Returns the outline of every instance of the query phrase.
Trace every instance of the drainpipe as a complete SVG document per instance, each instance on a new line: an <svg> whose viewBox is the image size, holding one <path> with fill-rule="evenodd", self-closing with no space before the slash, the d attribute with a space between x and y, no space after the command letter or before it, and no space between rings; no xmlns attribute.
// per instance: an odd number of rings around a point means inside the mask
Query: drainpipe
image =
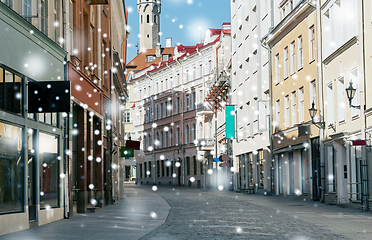
<svg viewBox="0 0 372 240"><path fill-rule="evenodd" d="M365 84L366 80L365 65L365 51L364 18L364 1L358 1L358 9L360 13L360 19L359 32L360 36L358 40L359 40L359 49L360 53L359 54L360 70L362 78L358 81L362 84L360 84L360 93L359 91L361 101L360 102L361 132L361 136L364 136L365 140L367 140L366 130L366 126L365 105L366 107L365 98ZM365 146L362 155L362 159L365 160L365 167L367 176L363 177L366 181L363 181L362 188L363 199L362 200L362 209L367 212L369 208L369 200L368 177L368 159L367 146Z"/></svg>
<svg viewBox="0 0 372 240"><path fill-rule="evenodd" d="M317 63L318 67L317 68L318 74L317 79L318 77L318 95L319 113L320 119L321 117L321 112L323 112L323 117L325 113L324 107L323 80L323 74L322 76L323 71L322 58L323 60L322 51L322 47L321 14L321 1L319 0L316 6L309 3L308 4L316 8L316 16L317 22L316 20L317 40ZM320 157L320 163L325 163L325 154L323 141L324 139L325 130L321 128L319 130L319 135ZM320 171L321 181L321 196L320 201L324 203L325 197L325 180L322 181L322 179L325 179L325 172L325 168L321 167ZM321 118L319 121L323 121ZM325 127L327 127L325 123ZM313 192L315 191L313 188Z"/></svg>

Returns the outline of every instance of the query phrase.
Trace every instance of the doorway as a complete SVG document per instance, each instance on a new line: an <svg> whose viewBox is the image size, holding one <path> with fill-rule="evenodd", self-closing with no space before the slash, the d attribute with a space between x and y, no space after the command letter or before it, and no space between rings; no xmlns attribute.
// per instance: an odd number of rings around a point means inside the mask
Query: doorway
<svg viewBox="0 0 372 240"><path fill-rule="evenodd" d="M27 200L29 215L29 222L35 222L37 219L37 200L36 185L37 187L36 180L37 182L36 173L37 167L36 162L37 162L35 158L36 154L36 148L37 150L36 143L37 143L36 138L36 131L33 131L28 133L28 157L27 166L28 164L27 172L26 177L27 175L27 194L28 198Z"/></svg>
<svg viewBox="0 0 372 240"><path fill-rule="evenodd" d="M312 164L312 173L313 179L312 183L313 191L313 200L318 201L320 201L321 197L321 172L320 155L320 151L319 138L313 138L315 139L311 139L311 152L312 160L311 158Z"/></svg>

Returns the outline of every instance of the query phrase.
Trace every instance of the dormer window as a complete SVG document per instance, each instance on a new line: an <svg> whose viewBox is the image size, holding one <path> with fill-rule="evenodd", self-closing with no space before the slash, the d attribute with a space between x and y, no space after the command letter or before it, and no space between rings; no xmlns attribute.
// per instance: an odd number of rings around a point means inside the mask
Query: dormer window
<svg viewBox="0 0 372 240"><path fill-rule="evenodd" d="M168 54L164 54L163 56L162 54L162 58L161 61L168 61L169 59L169 55Z"/></svg>
<svg viewBox="0 0 372 240"><path fill-rule="evenodd" d="M147 55L146 58L146 62L151 62L155 61L155 56L153 55Z"/></svg>

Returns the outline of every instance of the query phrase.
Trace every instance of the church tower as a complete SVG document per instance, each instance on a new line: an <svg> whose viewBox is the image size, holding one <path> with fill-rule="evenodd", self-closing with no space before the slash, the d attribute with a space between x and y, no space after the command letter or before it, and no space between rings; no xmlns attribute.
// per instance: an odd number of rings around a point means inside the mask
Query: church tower
<svg viewBox="0 0 372 240"><path fill-rule="evenodd" d="M160 22L161 4L161 0L137 0L138 11L139 15L140 36L140 51L143 51L145 49L151 49L156 48L157 44L160 43L160 38L159 34L160 30Z"/></svg>

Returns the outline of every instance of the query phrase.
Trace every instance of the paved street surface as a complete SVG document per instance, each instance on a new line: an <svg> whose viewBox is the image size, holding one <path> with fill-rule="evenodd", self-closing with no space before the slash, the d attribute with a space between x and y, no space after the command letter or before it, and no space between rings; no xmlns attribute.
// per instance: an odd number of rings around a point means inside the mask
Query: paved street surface
<svg viewBox="0 0 372 240"><path fill-rule="evenodd" d="M126 186L126 198L113 206L106 207L96 213L80 214L68 220L63 220L43 226L33 228L20 232L3 236L0 240L73 239L123 239L133 240L138 239L147 240L210 239L290 239L297 240L320 239L372 239L372 214L352 209L347 209L311 201L295 200L285 198L256 195L248 195L227 191L216 191L183 187L175 187L159 186L157 190L153 191L150 186Z"/></svg>

